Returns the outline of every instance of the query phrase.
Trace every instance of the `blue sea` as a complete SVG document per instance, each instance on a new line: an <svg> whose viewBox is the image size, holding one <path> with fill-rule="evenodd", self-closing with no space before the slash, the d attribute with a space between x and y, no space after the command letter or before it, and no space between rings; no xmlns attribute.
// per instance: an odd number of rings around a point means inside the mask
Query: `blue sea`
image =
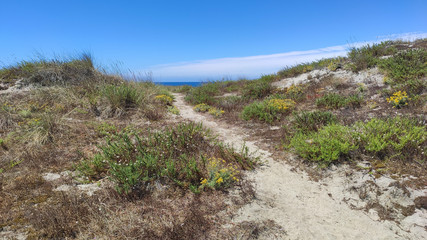
<svg viewBox="0 0 427 240"><path fill-rule="evenodd" d="M177 86L188 85L193 87L197 87L201 85L202 85L203 82L155 82L153 83L167 86Z"/></svg>

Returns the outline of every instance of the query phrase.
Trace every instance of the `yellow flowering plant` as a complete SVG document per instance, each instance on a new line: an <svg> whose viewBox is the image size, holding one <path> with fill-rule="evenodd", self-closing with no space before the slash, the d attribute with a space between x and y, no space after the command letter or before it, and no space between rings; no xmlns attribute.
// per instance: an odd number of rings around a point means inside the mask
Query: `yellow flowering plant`
<svg viewBox="0 0 427 240"><path fill-rule="evenodd" d="M206 112L210 110L211 108L212 107L206 104L202 103L203 104L197 104L197 105L193 107L193 110L197 112Z"/></svg>
<svg viewBox="0 0 427 240"><path fill-rule="evenodd" d="M394 93L393 94L393 95L386 99L388 103L390 103L392 104L394 108L398 108L398 109L402 107L403 106L408 105L408 102L410 99L407 95L406 91L399 91Z"/></svg>
<svg viewBox="0 0 427 240"><path fill-rule="evenodd" d="M158 95L154 98L157 100L163 103L164 104L168 105L172 105L173 99L173 98L167 95L163 94L162 95Z"/></svg>
<svg viewBox="0 0 427 240"><path fill-rule="evenodd" d="M295 102L293 100L289 99L270 99L267 103L268 109L275 112L279 112L283 113L288 111L288 110L293 108L295 106Z"/></svg>
<svg viewBox="0 0 427 240"><path fill-rule="evenodd" d="M224 111L220 109L214 108L216 107L211 107L208 111L208 113L214 116L215 117L219 117L223 115L224 113Z"/></svg>
<svg viewBox="0 0 427 240"><path fill-rule="evenodd" d="M237 171L235 167L231 164L227 164L225 160L218 158L212 157L207 160L207 165L208 175L206 178L202 178L200 184L200 189L204 189L205 187L213 189L224 188L231 185L234 182L239 182L238 175L239 171Z"/></svg>
<svg viewBox="0 0 427 240"><path fill-rule="evenodd" d="M168 112L173 113L171 114L179 115L180 113L179 109L175 106L171 105L173 106L168 106Z"/></svg>

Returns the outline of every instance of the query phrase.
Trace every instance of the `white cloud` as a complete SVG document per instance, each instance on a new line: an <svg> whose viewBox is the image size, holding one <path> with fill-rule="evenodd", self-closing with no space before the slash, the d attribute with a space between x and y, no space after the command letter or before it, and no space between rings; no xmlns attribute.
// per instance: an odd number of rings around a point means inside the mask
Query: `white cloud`
<svg viewBox="0 0 427 240"><path fill-rule="evenodd" d="M253 78L258 77L263 74L267 74L274 73L283 68L283 67L330 57L345 56L349 47L356 47L370 43L378 42L386 40L399 39L412 41L421 38L427 38L427 33L405 33L379 37L375 41L361 42L350 44L305 51L296 51L285 53L274 54L243 57L224 58L177 63L154 66L145 70L152 72L155 81L172 81L177 79L181 82L184 78L190 81L212 79L219 79L223 77L233 78L244 77Z"/></svg>

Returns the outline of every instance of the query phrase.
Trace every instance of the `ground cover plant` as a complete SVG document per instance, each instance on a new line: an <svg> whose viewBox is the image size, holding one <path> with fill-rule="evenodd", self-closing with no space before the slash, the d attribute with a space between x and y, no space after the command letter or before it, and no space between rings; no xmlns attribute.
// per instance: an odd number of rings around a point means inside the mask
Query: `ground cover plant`
<svg viewBox="0 0 427 240"><path fill-rule="evenodd" d="M325 68L326 67L333 71L334 71L340 68L346 63L347 59L342 57L338 57L336 58L330 58L322 59L320 60L307 63L300 64L293 66L288 66L281 70L277 72L277 76L280 78L288 78L297 76L301 74L311 72L312 70Z"/></svg>
<svg viewBox="0 0 427 240"><path fill-rule="evenodd" d="M270 123L276 120L278 120L283 116L289 114L295 106L295 102L289 99L281 99L273 98L271 99L267 99L263 101L257 101L244 107L243 112L242 110L241 117L246 120L256 119L260 121L264 121Z"/></svg>
<svg viewBox="0 0 427 240"><path fill-rule="evenodd" d="M290 144L295 150L298 155L306 159L319 162L324 165L327 165L333 161L349 158L350 151L358 150L361 153L377 157L382 160L387 159L410 161L419 161L424 162L427 143L427 130L418 119L412 119L396 117L385 120L374 118L367 122L358 122L351 126L345 126L333 124L322 127L318 132L299 133L293 136ZM352 157L355 157L356 152L354 152Z"/></svg>
<svg viewBox="0 0 427 240"><path fill-rule="evenodd" d="M345 96L334 93L329 93L317 99L316 100L316 104L318 107L322 107L330 109L338 109L342 107L345 107L350 106L353 108L360 107L363 101L363 96L358 94L356 94L346 97Z"/></svg>
<svg viewBox="0 0 427 240"><path fill-rule="evenodd" d="M387 80L386 82L392 86L396 89L405 90L411 94L419 94L423 92L426 88L426 83L425 79L423 80L427 75L427 68L425 64L427 60L427 49L411 49L406 51L397 53L391 57L386 59L382 59L379 63L379 67L385 71Z"/></svg>
<svg viewBox="0 0 427 240"><path fill-rule="evenodd" d="M293 116L294 118L293 123L293 127L298 131L305 133L316 131L317 131L322 127L337 122L337 118L331 112L325 111L318 111L308 112L302 111L304 112L294 112Z"/></svg>
<svg viewBox="0 0 427 240"><path fill-rule="evenodd" d="M147 183L155 180L164 179L180 186L197 192L202 185L203 179L212 179L212 160L218 168L216 181L215 188L220 188L231 183L228 180L240 178L235 170L240 169L247 170L252 168L254 163L249 157L235 152L231 149L218 143L203 126L192 123L184 123L171 128L167 128L161 132L148 132L146 136L141 136L134 132L122 132L112 136L105 146L101 146L102 152L85 161L78 168L81 173L91 178L99 178L99 174L107 172L116 184L118 192L128 194L136 191ZM218 177L222 178L221 182Z"/></svg>

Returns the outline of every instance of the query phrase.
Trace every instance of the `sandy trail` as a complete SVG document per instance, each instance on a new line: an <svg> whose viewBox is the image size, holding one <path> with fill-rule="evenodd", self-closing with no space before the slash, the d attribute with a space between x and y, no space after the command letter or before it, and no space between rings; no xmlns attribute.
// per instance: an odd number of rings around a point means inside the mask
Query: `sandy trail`
<svg viewBox="0 0 427 240"><path fill-rule="evenodd" d="M238 210L233 222L251 221L260 222L266 220L273 220L285 230L285 239L420 239L420 237L401 230L394 222L386 221L381 222L373 220L364 212L350 209L348 205L341 200L330 196L341 196L338 192L344 190L344 186L338 186L332 182L328 184L310 181L304 174L291 171L292 167L283 162L279 162L271 158L271 153L258 148L253 141L244 141L245 135L243 130L237 127L218 122L212 118L193 111L191 107L184 102L184 97L180 94L175 94L176 101L175 105L180 111L182 117L195 122L202 122L204 126L212 129L214 133L218 134L220 139L238 149L245 144L251 152L257 152L265 164L253 171L247 173L246 177L254 182L256 193L256 200Z"/></svg>

